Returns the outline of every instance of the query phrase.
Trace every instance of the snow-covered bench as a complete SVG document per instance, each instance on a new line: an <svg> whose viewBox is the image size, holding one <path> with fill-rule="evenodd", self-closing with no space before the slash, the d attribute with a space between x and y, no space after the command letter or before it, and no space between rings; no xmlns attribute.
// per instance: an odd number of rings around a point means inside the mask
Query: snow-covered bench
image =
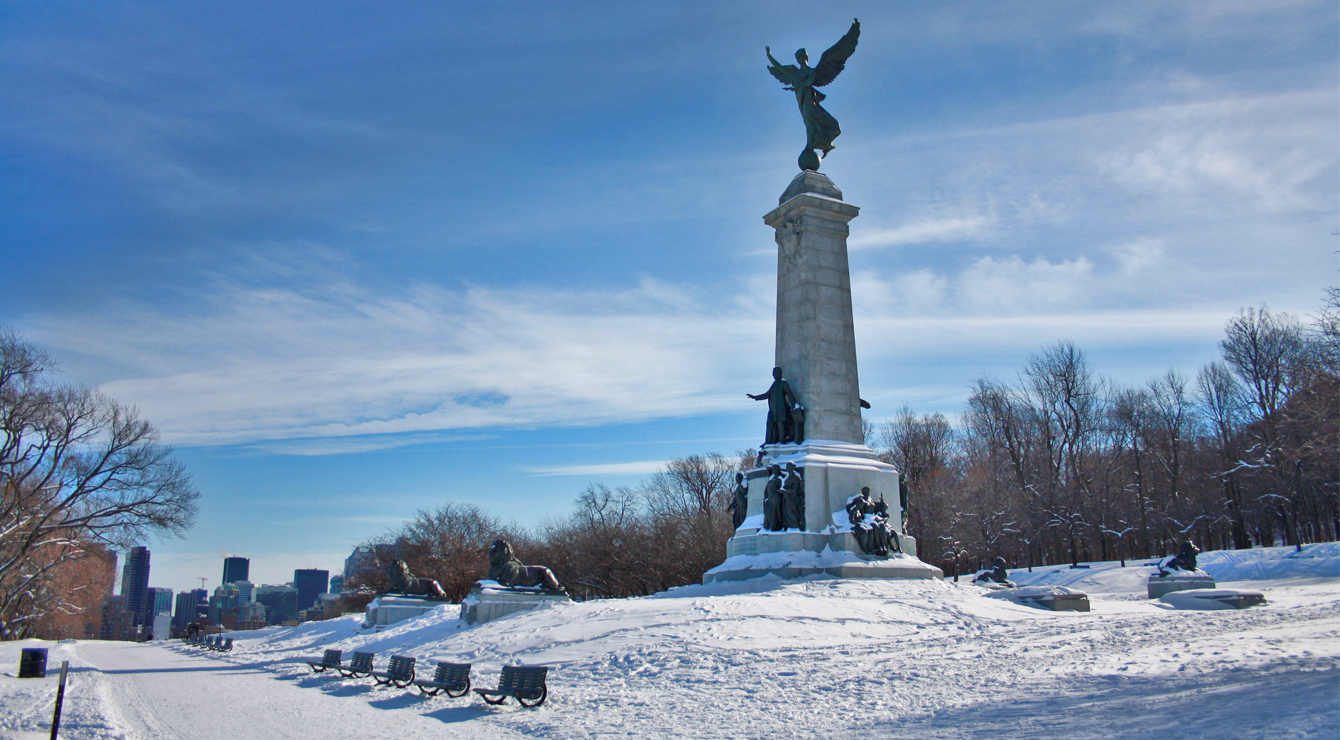
<svg viewBox="0 0 1340 740"><path fill-rule="evenodd" d="M543 704L547 697L546 678L549 666L503 666L499 687L495 690L487 690L475 689L475 693L480 694L485 702L492 705L503 704L508 696L515 697L523 707L537 707Z"/></svg>
<svg viewBox="0 0 1340 740"><path fill-rule="evenodd" d="M346 678L359 678L371 675L373 671L373 661L375 654L368 652L355 652L351 661L347 666L342 666L337 669L342 676Z"/></svg>
<svg viewBox="0 0 1340 740"><path fill-rule="evenodd" d="M375 671L370 673L378 685L393 685L399 688L406 688L415 679L415 658L407 656L393 655L386 671L380 672Z"/></svg>
<svg viewBox="0 0 1340 740"><path fill-rule="evenodd" d="M339 669L342 661L342 651L338 650L326 649L320 661L305 661L316 673L323 672L328 669Z"/></svg>
<svg viewBox="0 0 1340 740"><path fill-rule="evenodd" d="M471 684L470 680L471 664L439 662L432 680L428 681L416 681L415 685L425 696L435 696L445 691L447 696L455 698L465 695L470 689Z"/></svg>

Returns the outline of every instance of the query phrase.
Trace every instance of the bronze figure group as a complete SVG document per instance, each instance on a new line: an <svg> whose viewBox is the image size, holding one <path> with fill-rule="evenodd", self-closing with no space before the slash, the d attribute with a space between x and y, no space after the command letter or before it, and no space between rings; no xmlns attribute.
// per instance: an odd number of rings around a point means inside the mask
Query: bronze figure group
<svg viewBox="0 0 1340 740"><path fill-rule="evenodd" d="M769 467L769 479L765 487L763 500L764 518L763 529L771 531L782 531L790 529L805 529L805 497L802 471L792 463L788 463L784 475L781 465L774 464Z"/></svg>
<svg viewBox="0 0 1340 740"><path fill-rule="evenodd" d="M887 503L882 498L877 502L871 500L869 487L863 487L860 493L850 499L846 507L852 533L863 551L869 554L884 557L893 552L903 552L898 534L890 522Z"/></svg>

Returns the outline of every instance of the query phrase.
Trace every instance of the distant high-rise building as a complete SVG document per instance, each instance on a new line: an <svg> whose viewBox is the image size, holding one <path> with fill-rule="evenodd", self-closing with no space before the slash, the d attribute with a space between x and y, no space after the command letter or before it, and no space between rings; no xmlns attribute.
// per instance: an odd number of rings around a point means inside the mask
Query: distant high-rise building
<svg viewBox="0 0 1340 740"><path fill-rule="evenodd" d="M121 595L124 600L124 610L130 612L137 625L151 624L151 620L147 619L150 605L146 600L150 568L150 552L146 547L138 546L131 548L127 556L122 575Z"/></svg>
<svg viewBox="0 0 1340 740"><path fill-rule="evenodd" d="M204 621L208 619L209 595L207 590L202 588L198 589L193 589L191 592L195 599L195 616L190 621Z"/></svg>
<svg viewBox="0 0 1340 740"><path fill-rule="evenodd" d="M297 590L291 586L283 585L262 585L255 590L255 600L266 607L266 619L271 624L280 624L284 622L296 620L298 612Z"/></svg>
<svg viewBox="0 0 1340 740"><path fill-rule="evenodd" d="M238 610L241 605L240 592L233 583L217 586L209 600L209 618L212 624L227 624L230 620L235 622Z"/></svg>
<svg viewBox="0 0 1340 740"><path fill-rule="evenodd" d="M172 589L157 587L149 587L146 591L146 624L152 625L154 616L164 613L171 614L173 593Z"/></svg>
<svg viewBox="0 0 1340 740"><path fill-rule="evenodd" d="M247 558L233 556L224 559L223 572L223 577L221 583L225 584L249 580L249 559Z"/></svg>
<svg viewBox="0 0 1340 740"><path fill-rule="evenodd" d="M178 630L185 630L190 623L197 618L196 604L198 599L196 591L187 591L176 595L172 626Z"/></svg>
<svg viewBox="0 0 1340 740"><path fill-rule="evenodd" d="M329 587L329 593L334 594L342 594L344 578L340 575L330 576Z"/></svg>
<svg viewBox="0 0 1340 740"><path fill-rule="evenodd" d="M255 586L251 581L244 580L231 583L238 589L242 605L254 602L254 596Z"/></svg>
<svg viewBox="0 0 1340 740"><path fill-rule="evenodd" d="M107 598L101 606L100 638L106 640L133 640L136 636L135 631L136 627L133 613L125 609L125 596L114 595Z"/></svg>
<svg viewBox="0 0 1340 740"><path fill-rule="evenodd" d="M345 561L343 576L344 581L352 581L360 571L366 569L376 569L377 559L374 549L367 546L360 546L355 548L352 553Z"/></svg>
<svg viewBox="0 0 1340 740"><path fill-rule="evenodd" d="M328 592L329 572L325 570L307 569L294 570L294 579L293 584L297 591L297 606L299 610L311 608L316 602L319 595Z"/></svg>

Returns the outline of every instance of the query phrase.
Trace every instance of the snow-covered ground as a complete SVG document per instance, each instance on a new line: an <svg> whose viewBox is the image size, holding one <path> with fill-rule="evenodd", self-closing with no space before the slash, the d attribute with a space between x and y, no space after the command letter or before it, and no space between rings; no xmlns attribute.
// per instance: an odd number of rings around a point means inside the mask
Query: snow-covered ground
<svg viewBox="0 0 1340 740"><path fill-rule="evenodd" d="M1108 737L1337 738L1340 732L1340 543L1306 547L1204 553L1199 563L1225 586L1261 590L1270 604L1241 611L1185 611L1144 599L1145 562L1090 564L1090 568L1048 567L1010 573L1019 584L1063 586L1088 592L1093 611L1055 613L983 596L985 589L967 583L760 579L677 589L648 598L576 603L466 627L449 605L376 634L361 632L357 617L233 634L236 651L216 655L174 643L140 645L91 641L52 643L51 665L71 661L62 738L397 738L829 738ZM538 710L486 706L477 698L430 697L311 672L302 662L328 648L376 651L380 668L391 654L413 655L427 673L437 659L473 663L476 687L492 685L502 664L550 664L550 701ZM19 652L31 642L0 644L0 738L47 737L57 670L47 680L15 679Z"/></svg>

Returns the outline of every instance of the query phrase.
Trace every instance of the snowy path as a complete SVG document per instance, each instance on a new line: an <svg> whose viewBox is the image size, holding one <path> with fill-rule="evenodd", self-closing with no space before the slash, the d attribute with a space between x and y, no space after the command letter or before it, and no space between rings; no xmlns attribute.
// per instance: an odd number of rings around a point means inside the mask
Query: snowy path
<svg viewBox="0 0 1340 740"><path fill-rule="evenodd" d="M1263 590L1270 604L1241 611L1180 611L1142 597L1146 568L1099 564L1084 572L1059 567L1017 577L1058 581L1090 591L1090 613L1053 613L989 597L968 583L757 579L743 583L687 587L648 598L580 603L516 615L480 626L461 625L448 605L379 633L363 632L353 617L236 634L236 652L216 655L190 647L83 642L54 645L53 662L68 656L74 668L63 738L294 738L335 734L357 738L996 738L1000 737L1337 738L1340 724L1340 544L1310 550L1311 563L1271 563L1268 551L1233 554L1235 572L1276 572L1276 580L1220 584ZM392 653L414 655L426 672L436 660L471 662L477 687L496 682L499 665L522 663L550 665L551 700L539 710L484 706L477 697L424 699L406 691L311 673L301 661L328 648L376 651L380 667ZM41 729L53 684L0 677L0 740ZM15 664L20 643L0 643L0 663Z"/></svg>
<svg viewBox="0 0 1340 740"><path fill-rule="evenodd" d="M357 737L372 740L396 740L407 737L481 737L511 738L520 736L504 727L473 728L467 734L456 734L444 722L471 718L480 713L464 708L439 707L458 717L399 712L388 718L389 712L422 702L401 690L375 690L369 681L342 686L334 692L310 691L310 685L330 682L323 676L298 681L276 680L275 672L213 659L200 653L153 645L107 642L84 642L72 650L63 645L61 659L71 659L71 675L62 738L123 738L127 740L245 738L286 738L343 736L349 728L358 728Z"/></svg>

